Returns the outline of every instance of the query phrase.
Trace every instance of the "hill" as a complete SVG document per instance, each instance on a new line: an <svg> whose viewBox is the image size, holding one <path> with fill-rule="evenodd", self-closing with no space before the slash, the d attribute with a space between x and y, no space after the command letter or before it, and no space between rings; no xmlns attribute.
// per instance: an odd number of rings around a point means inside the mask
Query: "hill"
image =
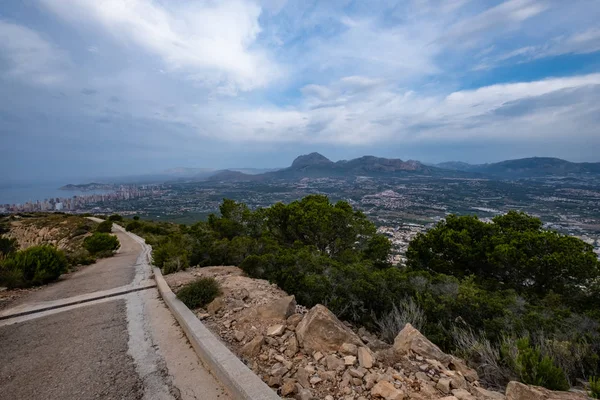
<svg viewBox="0 0 600 400"><path fill-rule="evenodd" d="M576 175L600 175L600 163L576 163L556 158L542 157L534 157L512 160L508 160L496 163L473 165L461 162L448 162L437 164L436 167L449 170L478 173L491 176L506 178L517 178L540 177Z"/></svg>

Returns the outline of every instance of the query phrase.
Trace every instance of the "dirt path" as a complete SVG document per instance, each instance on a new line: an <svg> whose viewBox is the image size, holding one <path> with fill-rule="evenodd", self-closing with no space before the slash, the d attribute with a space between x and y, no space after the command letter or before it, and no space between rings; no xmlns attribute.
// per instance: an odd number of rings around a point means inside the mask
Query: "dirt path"
<svg viewBox="0 0 600 400"><path fill-rule="evenodd" d="M0 320L0 400L25 398L40 399L230 399L222 387L202 365L177 324L161 300L155 287L67 307ZM87 294L94 298L94 293L109 289L135 287L151 279L147 256L149 249L142 240L115 227L114 231L119 237L122 247L115 257L103 260L40 290L28 294L11 304L11 308L22 310L28 307L40 307L53 301Z"/></svg>

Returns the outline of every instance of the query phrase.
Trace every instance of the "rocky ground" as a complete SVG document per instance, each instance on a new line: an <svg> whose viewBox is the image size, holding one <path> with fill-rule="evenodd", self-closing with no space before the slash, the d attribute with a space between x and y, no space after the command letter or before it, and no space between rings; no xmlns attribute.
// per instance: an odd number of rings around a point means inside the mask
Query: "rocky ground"
<svg viewBox="0 0 600 400"><path fill-rule="evenodd" d="M487 390L480 385L476 371L468 367L464 361L444 353L409 324L398 334L393 345L388 345L363 329L353 330L350 325L340 321L324 306L318 305L309 310L296 304L294 298L267 281L248 278L236 267L195 268L165 276L167 282L175 292L184 285L200 277L214 277L222 286L223 294L203 309L195 310L197 316L216 334L259 376L284 398L295 399L356 400L379 399L394 400L409 399L480 400L549 400L586 399L583 392L552 392L542 388L511 382L504 393Z"/></svg>

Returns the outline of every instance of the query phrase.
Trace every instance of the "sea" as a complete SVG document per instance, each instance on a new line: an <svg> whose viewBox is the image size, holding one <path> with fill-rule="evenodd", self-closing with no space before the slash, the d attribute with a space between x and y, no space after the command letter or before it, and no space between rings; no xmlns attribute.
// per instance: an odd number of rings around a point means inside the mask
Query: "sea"
<svg viewBox="0 0 600 400"><path fill-rule="evenodd" d="M107 193L108 191L99 190L93 191L71 191L58 189L64 184L56 183L19 183L17 184L0 184L0 205L7 204L22 204L29 202L41 201L52 198L67 198L81 195L98 194Z"/></svg>

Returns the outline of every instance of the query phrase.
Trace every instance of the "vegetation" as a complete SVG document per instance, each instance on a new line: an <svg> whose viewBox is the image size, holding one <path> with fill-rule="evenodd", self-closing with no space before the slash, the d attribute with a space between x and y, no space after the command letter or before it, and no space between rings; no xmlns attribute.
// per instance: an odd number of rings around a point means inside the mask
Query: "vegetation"
<svg viewBox="0 0 600 400"><path fill-rule="evenodd" d="M595 376L589 378L589 388L588 392L589 396L595 399L600 399L600 378Z"/></svg>
<svg viewBox="0 0 600 400"><path fill-rule="evenodd" d="M110 215L107 219L109 221L118 222L123 221L123 217L121 215L117 214L112 214L114 215Z"/></svg>
<svg viewBox="0 0 600 400"><path fill-rule="evenodd" d="M111 235L107 233L95 232L90 236L86 237L83 242L84 248L92 254L104 257L112 255L115 250L117 250L120 244L116 236Z"/></svg>
<svg viewBox="0 0 600 400"><path fill-rule="evenodd" d="M113 222L110 220L106 220L102 222L98 224L98 225L96 228L96 232L103 233L110 233L112 232L112 228Z"/></svg>
<svg viewBox="0 0 600 400"><path fill-rule="evenodd" d="M313 195L286 205L279 203L264 209L250 210L245 204L225 199L220 208L220 215L211 215L207 222L199 222L190 226L146 221L131 221L126 228L144 236L153 247L155 263L167 274L192 265L239 265L249 276L270 280L308 307L320 303L326 305L339 317L381 332L383 339L390 341L406 321L419 326L424 334L445 350L462 353L477 368L486 384L501 385L514 378L556 388L596 374L599 369L600 333L600 265L591 247L578 239L542 229L540 219L513 211L486 224L475 217L450 215L427 233L418 235L408 247L406 268L393 267L387 262L391 244L385 237L378 235L372 222L343 200L332 204L326 196Z"/></svg>
<svg viewBox="0 0 600 400"><path fill-rule="evenodd" d="M56 280L62 273L66 272L68 265L67 260L63 252L51 246L44 245L31 247L25 250L18 251L10 255L2 261L0 268L0 280L10 288L19 287L25 287L37 285L42 285Z"/></svg>
<svg viewBox="0 0 600 400"><path fill-rule="evenodd" d="M177 298L183 302L188 308L193 309L206 306L208 304L221 294L221 289L219 283L212 277L210 278L201 278L191 283L186 285L177 292Z"/></svg>

